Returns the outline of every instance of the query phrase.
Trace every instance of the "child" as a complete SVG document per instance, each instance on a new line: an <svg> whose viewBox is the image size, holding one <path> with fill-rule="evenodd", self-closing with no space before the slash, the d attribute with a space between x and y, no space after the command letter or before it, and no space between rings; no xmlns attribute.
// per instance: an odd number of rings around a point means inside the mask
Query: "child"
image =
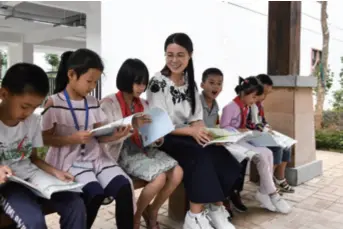
<svg viewBox="0 0 343 229"><path fill-rule="evenodd" d="M255 164L256 162L257 169L260 175L260 187L256 194L256 198L261 204L265 208L271 211L278 211L282 213L289 213L291 209L287 202L281 198L279 194L276 192L276 188L274 184L272 175L273 161L273 156L271 151L264 147L255 147L246 142L239 142L239 144L246 148L258 153L252 159ZM249 107L256 102L256 98L263 93L263 88L255 77L249 77L245 79L239 78L239 85L234 89L238 95L234 100L224 107L220 125L221 128L228 128L226 129L234 128L240 131L246 131L246 123Z"/></svg>
<svg viewBox="0 0 343 229"><path fill-rule="evenodd" d="M47 229L44 214L41 209L40 203L47 202L57 211L60 216L60 227L63 229L86 229L86 211L82 200L79 194L71 192L60 192L53 194L50 200L40 198L24 186L17 183L11 182L5 183L8 175L14 174L19 177L26 180L34 176L41 170L56 177L61 180L70 181L74 179L73 175L55 168L46 163L37 156L37 148L43 146L39 117L34 114L35 109L41 105L49 91L49 82L46 73L39 67L35 65L26 63L18 63L9 68L2 81L2 85L0 89L0 96L2 101L0 105L0 125L1 147L0 153L1 157L0 175L1 191L0 198L2 210L17 224L16 228L39 229Z"/></svg>
<svg viewBox="0 0 343 229"><path fill-rule="evenodd" d="M203 72L202 79L201 87L203 90L200 96L201 101L203 108L203 118L205 123L207 127L211 128L215 128L219 123L219 107L217 103L216 99L222 90L223 80L223 73L219 69L215 68L209 68ZM241 176L237 181L232 193L229 198L231 199L233 205L239 212L243 212L247 211L247 207L243 203L240 196L240 193L243 189L246 170L248 159L244 159L241 163L242 166L241 171ZM228 200L224 202L229 213L233 216L232 212L230 209L230 201Z"/></svg>
<svg viewBox="0 0 343 229"><path fill-rule="evenodd" d="M164 142L160 149L165 152L176 160L182 168L184 172L184 177L183 182L187 197L190 202L190 208L185 217L183 229L211 229L214 227L217 229L234 229L235 227L228 220L229 215L224 206L223 202L230 193L235 182L238 179L240 171L240 165L236 159L222 146L211 145L203 148L203 145L210 141L210 135L205 126L203 120L203 113L200 99L197 89L194 77L193 58L193 44L189 36L184 33L174 33L167 38L164 45L165 59L165 67L150 80L147 92L148 103L152 107L158 107L165 110L169 115L173 122L176 128L173 132L164 137ZM210 206L205 210L205 205Z"/></svg>
<svg viewBox="0 0 343 229"><path fill-rule="evenodd" d="M148 229L159 229L159 225L157 221L158 212L160 208L180 183L183 176L183 171L176 161L165 153L155 148L149 147L143 148L140 136L136 129L134 134L129 138L124 141L119 160L120 166L130 175L145 181L149 183L143 189L137 202L137 210L135 214L135 229L139 229L142 213ZM144 100L139 98L141 94L145 91L149 80L149 75L148 70L144 63L138 59L129 59L124 62L119 70L117 77L117 87L120 92L108 96L101 102L101 106L107 115L109 122L115 121L124 117L126 117L138 112L143 112L148 108L148 104ZM109 152L114 153L118 153L114 150L112 152L111 143L109 144ZM160 140L157 146L162 144L164 140ZM154 199L151 205L148 204Z"/></svg>
<svg viewBox="0 0 343 229"><path fill-rule="evenodd" d="M100 147L99 142L108 142L115 141L124 135L128 133L128 127L117 131L111 136L101 137L97 139L91 136L90 130L99 127L105 122L106 118L96 98L88 95L96 86L102 74L104 67L100 57L93 51L86 49L80 49L73 52L66 52L62 56L56 79L56 83L55 94L48 99L46 105L46 112L43 117L43 135L44 143L50 146L46 159L47 162L64 171L69 171L75 178L75 180L86 185L83 189L84 199L87 209L87 227L90 228L94 221L105 196L113 197L116 201L116 220L118 229L133 229L133 224L134 207L133 204L133 190L130 179L116 163L111 160L107 152Z"/></svg>
<svg viewBox="0 0 343 229"><path fill-rule="evenodd" d="M248 116L247 128L252 129L263 131L265 128L271 130L270 124L269 126L264 115L264 111L262 103L266 98L268 94L272 91L273 82L269 76L264 74L261 74L256 77L264 87L264 93L260 96L258 98L256 103L252 105ZM285 171L287 164L291 159L291 148L273 147L267 147L273 152L274 164L274 173L275 171L274 181L277 186L280 190L282 192L290 193L294 193L294 189L290 186L285 178Z"/></svg>

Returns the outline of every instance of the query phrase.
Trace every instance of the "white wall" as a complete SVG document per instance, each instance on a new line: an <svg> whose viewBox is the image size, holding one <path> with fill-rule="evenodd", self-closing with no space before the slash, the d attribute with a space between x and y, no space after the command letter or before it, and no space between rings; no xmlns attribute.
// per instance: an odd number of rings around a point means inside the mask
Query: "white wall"
<svg viewBox="0 0 343 229"><path fill-rule="evenodd" d="M225 3L214 0L204 0L200 1L192 0L183 1L179 0L172 1L160 0L120 0L116 1L102 1L102 30L101 34L102 48L102 55L105 62L106 74L103 83L103 96L116 91L115 82L117 71L121 64L126 58L133 57L142 59L147 65L151 74L160 70L164 64L164 42L168 35L175 32L185 32L192 38L194 45L194 56L196 79L200 85L201 74L206 68L215 66L223 70L225 77L224 89L218 100L221 106L229 102L235 95L233 89L237 83L239 75L245 77L265 72L267 68L267 26L268 1L257 0L253 1L244 1L235 0ZM312 19L302 14L301 55L301 75L310 75L311 48L321 49L321 29L319 20ZM331 69L338 75L341 67L339 58L343 55L343 32L331 26L330 61ZM330 0L329 7L330 22L337 25L341 22L339 10L343 4ZM302 8L304 13L320 19L320 5L315 2L303 1Z"/></svg>

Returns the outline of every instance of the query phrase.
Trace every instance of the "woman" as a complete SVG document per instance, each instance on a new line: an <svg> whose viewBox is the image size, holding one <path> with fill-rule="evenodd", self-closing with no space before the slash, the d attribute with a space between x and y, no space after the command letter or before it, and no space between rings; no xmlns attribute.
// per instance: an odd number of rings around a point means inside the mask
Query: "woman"
<svg viewBox="0 0 343 229"><path fill-rule="evenodd" d="M203 145L210 140L210 136L206 129L202 119L203 115L202 107L194 78L193 59L192 61L193 45L191 39L185 33L176 33L169 36L165 43L164 49L166 57L166 64L164 68L151 79L147 92L148 101L151 107L159 107L163 109L168 113L176 127L175 131L165 137L164 144L159 148L176 159L184 171L184 185L186 190L186 194L190 201L190 208L185 218L184 229L212 229L212 225L217 229L232 229L236 228L227 220L229 215L224 206L222 201L229 195L235 182L239 176L240 170L240 165L228 151L224 147L211 145L204 148ZM208 204L208 209L204 210L205 204Z"/></svg>

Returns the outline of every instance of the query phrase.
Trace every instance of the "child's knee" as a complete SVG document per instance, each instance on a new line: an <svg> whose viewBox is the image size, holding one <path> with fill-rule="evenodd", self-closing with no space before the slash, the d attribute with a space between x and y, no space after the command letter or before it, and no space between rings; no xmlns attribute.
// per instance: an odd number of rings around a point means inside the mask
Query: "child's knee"
<svg viewBox="0 0 343 229"><path fill-rule="evenodd" d="M183 169L178 165L176 166L172 169L171 174L172 174L171 179L173 183L177 184L181 183L181 182L183 178Z"/></svg>
<svg viewBox="0 0 343 229"><path fill-rule="evenodd" d="M100 184L101 183L95 182L91 182L84 186L83 191L83 196L86 203L86 204L90 202L95 198L104 198L104 190Z"/></svg>
<svg viewBox="0 0 343 229"><path fill-rule="evenodd" d="M160 174L153 179L150 183L154 185L155 186L159 186L157 187L163 186L166 182L167 177L166 173L162 173Z"/></svg>

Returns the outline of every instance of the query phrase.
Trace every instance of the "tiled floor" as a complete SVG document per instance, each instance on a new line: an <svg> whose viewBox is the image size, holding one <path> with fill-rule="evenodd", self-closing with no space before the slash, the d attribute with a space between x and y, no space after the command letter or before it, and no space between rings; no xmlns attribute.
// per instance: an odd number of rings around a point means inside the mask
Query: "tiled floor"
<svg viewBox="0 0 343 229"><path fill-rule="evenodd" d="M329 152L317 151L317 158L323 160L324 168L324 175L314 179L300 186L296 187L296 193L292 194L285 194L284 196L293 206L293 210L289 215L284 215L268 212L260 208L254 198L254 194L257 186L247 181L242 197L250 210L246 213L241 214L236 213L233 222L237 229L343 229L343 154ZM115 229L114 208L112 204L101 209L93 228L96 229ZM182 228L182 224L171 220L167 216L167 203L160 211L159 220L161 224L161 229L178 229ZM46 218L50 229L55 229L59 228L57 215L51 215ZM145 228L143 222L141 228ZM136 192L137 196L140 193Z"/></svg>

